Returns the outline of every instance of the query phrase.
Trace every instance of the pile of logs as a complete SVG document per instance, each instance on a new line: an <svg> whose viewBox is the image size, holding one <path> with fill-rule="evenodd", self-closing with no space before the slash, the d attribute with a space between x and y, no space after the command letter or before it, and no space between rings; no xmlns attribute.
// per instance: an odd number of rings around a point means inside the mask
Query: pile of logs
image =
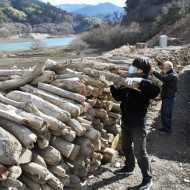
<svg viewBox="0 0 190 190"><path fill-rule="evenodd" d="M113 64L101 63L95 60L88 61L77 59L76 60L59 63L49 60L44 64L38 64L33 70L0 70L0 164L0 189L9 189L11 186L13 189L48 190L61 190L65 187L75 188L73 187L80 187L81 183L88 175L93 173L103 162L110 162L116 154L119 142L120 120L120 111L119 104L113 101L110 93L109 86L111 82L117 82L123 80L122 76L126 76L126 67Z"/></svg>

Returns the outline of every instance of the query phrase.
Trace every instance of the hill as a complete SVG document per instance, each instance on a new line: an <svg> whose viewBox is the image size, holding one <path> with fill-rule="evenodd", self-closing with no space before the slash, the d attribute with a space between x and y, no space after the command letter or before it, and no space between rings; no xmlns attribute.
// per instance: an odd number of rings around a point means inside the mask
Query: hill
<svg viewBox="0 0 190 190"><path fill-rule="evenodd" d="M60 8L69 12L70 12L81 15L91 17L107 18L108 20L112 20L112 18L116 16L120 18L124 13L124 9L123 8L110 3L100 3L102 4L94 5L76 4L77 5L69 4L59 6Z"/></svg>
<svg viewBox="0 0 190 190"><path fill-rule="evenodd" d="M0 36L4 35L8 35L9 33L13 34L34 32L55 34L69 34L73 33L78 32L78 30L82 31L86 30L90 28L92 23L86 18L81 16L77 16L55 7L48 3L44 3L40 1L36 0L4 0L3 4L0 8Z"/></svg>
<svg viewBox="0 0 190 190"><path fill-rule="evenodd" d="M71 12L72 13L89 5L85 4L60 4L62 5L58 5L57 7L68 12Z"/></svg>
<svg viewBox="0 0 190 190"><path fill-rule="evenodd" d="M187 43L190 42L189 38L190 34L189 16L190 12L190 0L153 0L155 1L149 0L127 0L128 15L123 18L122 24L127 26L128 29L134 27L138 28L140 38L137 38L137 40L144 41L154 38L151 42L155 41L155 36L165 33L172 37L176 38L183 43Z"/></svg>

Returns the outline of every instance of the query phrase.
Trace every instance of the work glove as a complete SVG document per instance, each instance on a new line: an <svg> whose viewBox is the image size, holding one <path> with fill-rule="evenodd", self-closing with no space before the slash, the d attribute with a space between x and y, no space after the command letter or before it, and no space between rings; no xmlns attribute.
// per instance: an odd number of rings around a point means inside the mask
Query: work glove
<svg viewBox="0 0 190 190"><path fill-rule="evenodd" d="M143 78L126 78L125 82L125 86L129 88L136 89L140 88L139 87L141 82L142 82Z"/></svg>

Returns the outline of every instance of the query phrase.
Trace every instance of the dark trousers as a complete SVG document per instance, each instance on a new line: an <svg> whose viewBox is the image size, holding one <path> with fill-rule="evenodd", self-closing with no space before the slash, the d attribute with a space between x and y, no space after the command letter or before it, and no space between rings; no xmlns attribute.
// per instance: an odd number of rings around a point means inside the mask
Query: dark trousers
<svg viewBox="0 0 190 190"><path fill-rule="evenodd" d="M127 124L123 123L122 126L122 147L124 154L126 158L126 165L129 171L130 169L130 171L134 170L135 166L135 156L142 173L143 177L144 180L148 180L152 178L152 174L151 167L148 156L147 151L146 145L147 143L147 135L146 130L144 124L135 126L128 126Z"/></svg>
<svg viewBox="0 0 190 190"><path fill-rule="evenodd" d="M161 115L162 124L163 128L167 129L169 131L173 130L172 129L172 117L173 109L175 101L175 97L169 97L167 98L163 98L162 100Z"/></svg>

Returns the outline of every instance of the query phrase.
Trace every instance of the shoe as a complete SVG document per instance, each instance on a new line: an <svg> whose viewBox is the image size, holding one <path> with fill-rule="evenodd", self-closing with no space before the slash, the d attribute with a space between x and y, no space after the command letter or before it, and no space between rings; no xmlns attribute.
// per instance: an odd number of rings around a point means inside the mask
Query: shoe
<svg viewBox="0 0 190 190"><path fill-rule="evenodd" d="M114 174L119 175L124 175L128 176L133 175L134 171L133 170L129 170L127 167L128 166L124 166L124 167L118 170L114 171Z"/></svg>
<svg viewBox="0 0 190 190"><path fill-rule="evenodd" d="M143 180L141 184L136 188L139 190L150 190L153 184L152 180L151 179L149 180Z"/></svg>

